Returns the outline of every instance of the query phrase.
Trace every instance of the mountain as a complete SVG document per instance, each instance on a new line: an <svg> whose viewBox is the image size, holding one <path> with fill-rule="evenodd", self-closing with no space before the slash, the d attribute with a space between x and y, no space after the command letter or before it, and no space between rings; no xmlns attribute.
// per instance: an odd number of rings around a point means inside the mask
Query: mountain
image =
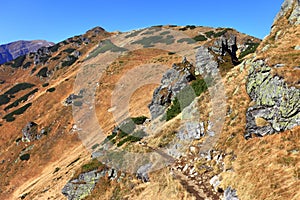
<svg viewBox="0 0 300 200"><path fill-rule="evenodd" d="M215 28L190 25L184 26L169 25L152 27L126 32L108 32L100 27L95 27L84 34L69 38L50 47L42 47L35 53L29 53L1 66L0 127L0 195L1 199L230 199L299 199L300 166L299 145L300 124L299 60L299 0L286 0L274 21L269 35L263 40L241 33L231 28Z"/></svg>
<svg viewBox="0 0 300 200"><path fill-rule="evenodd" d="M39 40L27 41L22 40L18 41L6 44L0 45L0 64L2 64L10 61L18 57L26 54L31 52L35 52L40 48L46 46L44 47L48 47L54 45L54 43L43 40Z"/></svg>

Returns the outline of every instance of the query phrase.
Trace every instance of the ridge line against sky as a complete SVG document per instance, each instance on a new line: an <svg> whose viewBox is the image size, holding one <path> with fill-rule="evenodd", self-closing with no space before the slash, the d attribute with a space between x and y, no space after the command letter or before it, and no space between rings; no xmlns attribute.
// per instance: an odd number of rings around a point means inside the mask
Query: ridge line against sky
<svg viewBox="0 0 300 200"><path fill-rule="evenodd" d="M0 16L2 20L0 36L0 44L3 44L19 40L32 40L41 39L53 42L58 42L75 35L83 34L88 30L96 26L100 26L110 32L115 31L121 31L123 32L155 25L165 25L169 24L180 25L193 25L217 27L225 27L234 28L241 32L260 38L262 38L268 34L276 14L280 9L283 0L260 0L244 1L238 0L226 1L216 0L212 1L194 0L187 0L183 1L175 0L154 0L150 1L124 0L89 0L85 1L73 0L59 0L11 0L1 2L1 9Z"/></svg>

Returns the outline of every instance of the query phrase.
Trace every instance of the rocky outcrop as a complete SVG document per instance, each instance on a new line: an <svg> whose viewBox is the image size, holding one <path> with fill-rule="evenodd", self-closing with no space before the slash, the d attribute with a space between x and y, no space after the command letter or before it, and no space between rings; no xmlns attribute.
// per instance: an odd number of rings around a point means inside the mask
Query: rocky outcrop
<svg viewBox="0 0 300 200"><path fill-rule="evenodd" d="M151 114L153 120L162 114L163 114L166 109L174 98L179 92L180 91L187 86L189 82L195 79L195 78L192 72L191 73L192 66L189 62L184 59L182 63L179 65L174 64L172 68L165 73L161 81L161 85L157 88L155 90L153 96L152 101L148 107L149 107Z"/></svg>
<svg viewBox="0 0 300 200"><path fill-rule="evenodd" d="M300 90L294 87L290 87L285 83L283 79L277 76L272 76L271 72L271 68L267 66L263 60L259 60L252 63L252 66L249 73L247 85L247 92L255 105L249 108L247 112L247 120L245 138L249 139L253 133L257 136L263 136L277 132L280 132L294 127L300 125Z"/></svg>
<svg viewBox="0 0 300 200"><path fill-rule="evenodd" d="M138 169L136 173L136 177L144 182L149 182L150 180L148 174L148 170L149 172L152 166L152 164L150 163L147 164L142 166Z"/></svg>
<svg viewBox="0 0 300 200"><path fill-rule="evenodd" d="M38 124L37 124L34 122L28 122L26 126L22 129L22 135L23 133L22 141L29 141L27 142L33 141L39 139L40 139L41 136L39 135L38 130Z"/></svg>
<svg viewBox="0 0 300 200"><path fill-rule="evenodd" d="M285 0L281 7L281 9L280 11L275 18L274 23L280 19L282 17L286 15L288 11L292 10L291 14L288 16L288 20L291 25L299 25L300 23L300 0Z"/></svg>
<svg viewBox="0 0 300 200"><path fill-rule="evenodd" d="M219 73L218 68L218 64L215 60L213 55L209 52L209 49L203 46L201 46L200 48L199 46L196 56L196 66L195 73L196 75L200 75L200 74L204 76L204 78L208 76L214 76L214 77Z"/></svg>
<svg viewBox="0 0 300 200"><path fill-rule="evenodd" d="M103 177L107 176L109 180L113 180L117 179L118 175L116 170L112 169L104 169L101 171L94 170L92 171L80 174L78 178L70 181L66 184L62 190L62 192L68 199L69 200L78 200L83 199L91 193L95 186L99 181L101 177Z"/></svg>
<svg viewBox="0 0 300 200"><path fill-rule="evenodd" d="M48 47L54 45L54 43L45 41L45 40L24 41L21 40L22 41L11 42L13 43L5 44L0 46L0 64L2 64L10 61L20 56L27 54L31 52L35 52L42 47Z"/></svg>
<svg viewBox="0 0 300 200"><path fill-rule="evenodd" d="M224 196L222 200L239 200L239 199L236 193L236 190L235 190L230 187L228 187L224 192Z"/></svg>
<svg viewBox="0 0 300 200"><path fill-rule="evenodd" d="M235 35L231 34L224 34L226 35L222 35L220 39L215 41L214 46L215 44L215 46L211 48L214 52L222 56L226 55L227 53L230 55L232 63L235 65L236 65L240 63L237 57L237 52L238 48L237 39Z"/></svg>

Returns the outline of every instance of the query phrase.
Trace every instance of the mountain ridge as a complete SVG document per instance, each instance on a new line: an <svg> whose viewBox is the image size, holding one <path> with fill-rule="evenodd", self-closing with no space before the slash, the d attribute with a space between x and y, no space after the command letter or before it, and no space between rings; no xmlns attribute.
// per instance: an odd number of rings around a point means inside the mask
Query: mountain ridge
<svg viewBox="0 0 300 200"><path fill-rule="evenodd" d="M33 40L29 41L25 40L20 40L12 42L5 44L1 44L0 47L0 64L3 64L12 60L20 56L24 55L28 53L35 52L40 48L44 46L47 47L54 45L54 43L46 41L47 40Z"/></svg>
<svg viewBox="0 0 300 200"><path fill-rule="evenodd" d="M299 40L296 36L299 32L298 21L288 15L299 9L299 1L287 1L290 9L285 9L275 21L270 34L263 41L228 28L213 28L192 26L156 26L124 33L118 32L110 33L99 27L89 30L85 34L69 38L51 47L47 47L1 66L1 127L2 132L0 149L1 155L0 173L1 198L8 199L155 199L196 199L295 199L299 199L299 160L299 95L297 71L299 51L295 45ZM157 82L138 86L150 76L156 68ZM131 84L137 87L131 95Z"/></svg>

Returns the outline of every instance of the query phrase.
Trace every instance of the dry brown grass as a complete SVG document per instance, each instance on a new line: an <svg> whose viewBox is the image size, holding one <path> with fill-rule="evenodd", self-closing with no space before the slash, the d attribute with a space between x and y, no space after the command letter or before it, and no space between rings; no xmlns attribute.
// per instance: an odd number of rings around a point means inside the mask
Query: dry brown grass
<svg viewBox="0 0 300 200"><path fill-rule="evenodd" d="M273 68L272 71L273 75L277 75L284 78L289 85L293 85L299 87L300 70L295 68L300 65L300 51L294 49L296 45L300 45L300 26L291 26L287 19L291 12L287 12L285 16L279 19L274 25L270 34L261 44L258 48L258 52L257 59L266 59L269 66L273 66L277 64L284 64L284 66L279 68ZM267 50L263 52L263 48L268 45L269 47Z"/></svg>
<svg viewBox="0 0 300 200"><path fill-rule="evenodd" d="M128 196L128 199L137 200L147 199L151 200L162 199L174 199L183 200L196 199L189 194L187 192L183 187L178 180L174 179L170 173L168 168L166 168L152 173L150 175L151 182L149 183L142 184L140 185L132 191L132 194Z"/></svg>

